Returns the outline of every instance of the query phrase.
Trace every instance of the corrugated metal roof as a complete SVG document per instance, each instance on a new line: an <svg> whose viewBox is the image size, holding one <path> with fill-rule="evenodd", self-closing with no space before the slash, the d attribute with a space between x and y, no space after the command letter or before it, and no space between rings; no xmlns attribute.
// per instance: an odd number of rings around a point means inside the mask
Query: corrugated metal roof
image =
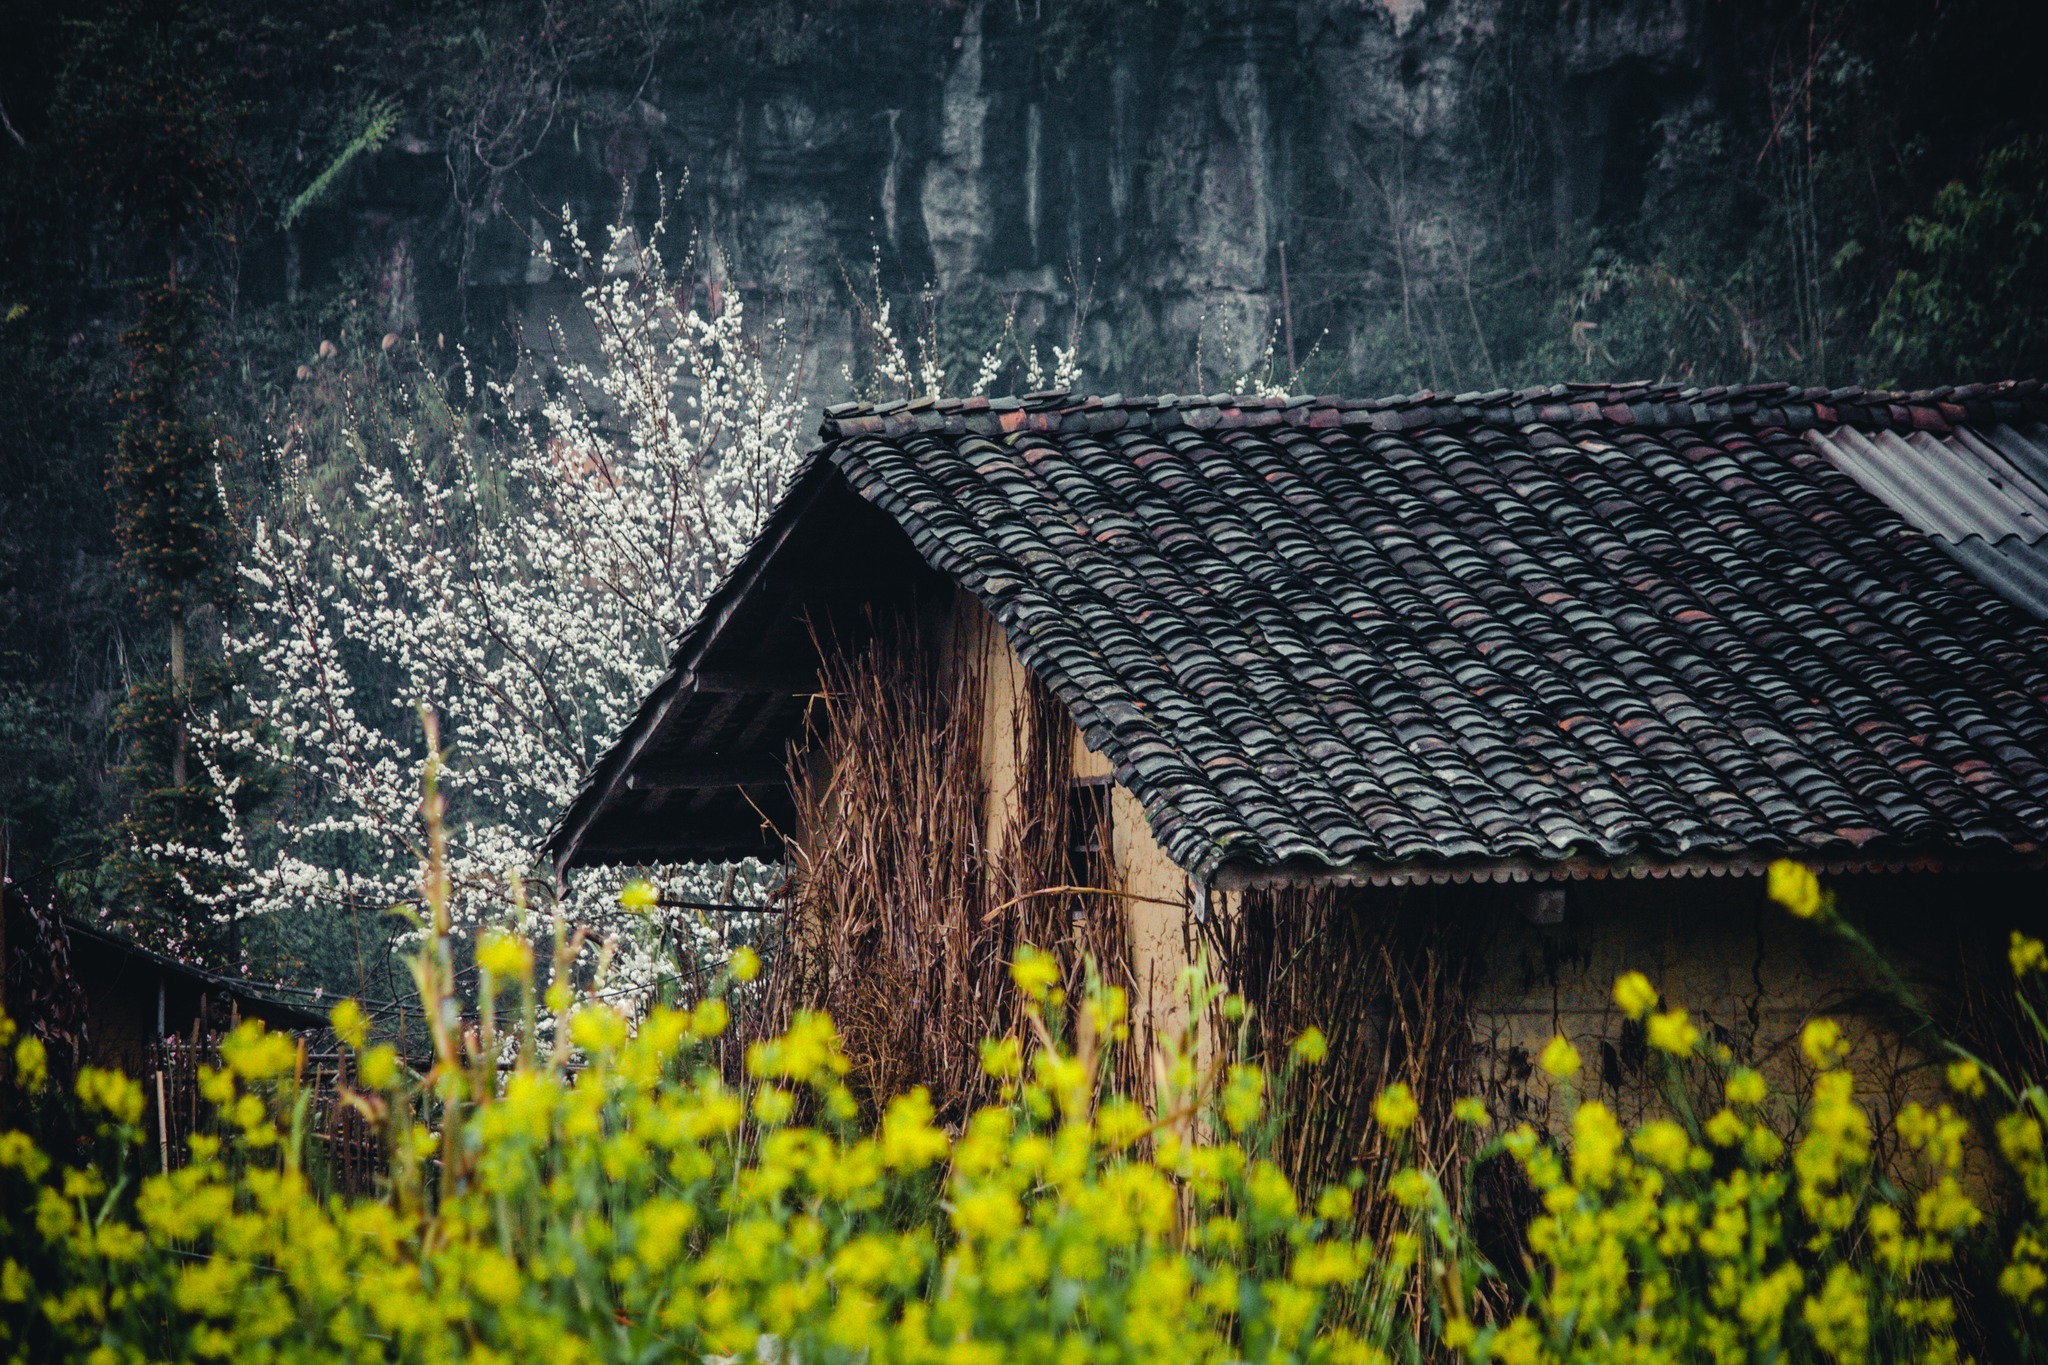
<svg viewBox="0 0 2048 1365"><path fill-rule="evenodd" d="M1941 435L1926 431L1861 430L1848 426L1808 432L1808 439L1844 472L1936 542L2003 597L2048 620L2048 426L2031 422L1978 429L1958 426Z"/></svg>

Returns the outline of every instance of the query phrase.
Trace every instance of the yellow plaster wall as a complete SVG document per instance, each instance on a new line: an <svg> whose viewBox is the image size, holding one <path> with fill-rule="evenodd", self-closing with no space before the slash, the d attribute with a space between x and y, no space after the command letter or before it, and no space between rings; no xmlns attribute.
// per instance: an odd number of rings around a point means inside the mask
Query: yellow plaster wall
<svg viewBox="0 0 2048 1365"><path fill-rule="evenodd" d="M1839 1021L1848 1040L1859 1098L1878 1125L1880 1159L1895 1157L1890 1118L1909 1100L1931 1105L1946 1098L1943 1055L1910 1040L1885 998L1881 975L1867 960L1822 927L1796 920L1766 898L1761 876L1566 882L1562 923L1534 924L1523 914L1534 887L1412 888L1408 908L1452 918L1477 959L1469 1015L1480 1087L1496 1105L1541 1123L1561 1120L1565 1093L1534 1064L1545 1044L1558 1034L1572 1042L1584 1060L1572 1094L1604 1101L1627 1123L1664 1110L1656 1063L1640 1045L1629 1047L1611 986L1624 971L1640 971L1657 986L1667 1007L1684 1007L1709 1041L1727 1044L1737 1060L1757 1065L1780 1093L1805 1094L1814 1078L1798 1041L1806 1022L1822 1015ZM1940 1015L1948 993L1963 979L1981 983L1987 994L2006 989L1997 947L2006 926L2042 893L2041 873L2005 878L1950 874L1872 874L1828 879L1851 918L1878 937L1887 958ZM1357 913L1385 912L1402 891L1360 892ZM1718 1106L1719 1094L1701 1090L1694 1105Z"/></svg>
<svg viewBox="0 0 2048 1365"><path fill-rule="evenodd" d="M1185 1010L1180 1002L1179 979L1190 958L1192 885L1186 873L1168 857L1153 838L1140 802L1122 785L1111 786L1111 860L1116 872L1115 889L1124 896L1138 998L1131 1003L1156 1029L1171 1030L1185 1022ZM964 592L955 601L951 629L958 644L952 656L978 671L983 691L982 750L987 798L983 835L993 851L1006 836L1016 801L1024 734L1019 711L1027 696L1028 671L993 618ZM1071 735L1073 776L1081 779L1107 777L1111 770L1107 757L1088 748L1077 728Z"/></svg>

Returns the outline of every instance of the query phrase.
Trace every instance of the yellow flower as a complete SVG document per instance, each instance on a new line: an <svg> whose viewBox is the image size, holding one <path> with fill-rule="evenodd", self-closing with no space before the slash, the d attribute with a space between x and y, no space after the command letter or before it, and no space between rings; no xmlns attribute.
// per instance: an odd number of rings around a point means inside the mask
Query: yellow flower
<svg viewBox="0 0 2048 1365"><path fill-rule="evenodd" d="M1328 1051L1328 1040L1319 1028L1311 1026L1294 1040L1292 1048L1295 1057L1306 1065L1315 1065L1324 1060Z"/></svg>
<svg viewBox="0 0 2048 1365"><path fill-rule="evenodd" d="M47 1051L41 1040L33 1035L23 1035L15 1046L14 1063L17 1083L26 1091L35 1091L42 1087L47 1077Z"/></svg>
<svg viewBox="0 0 2048 1365"><path fill-rule="evenodd" d="M1975 1060L1965 1058L1951 1063L1946 1069L1946 1078L1949 1088L1957 1094L1971 1098L1982 1097L1987 1091L1981 1068Z"/></svg>
<svg viewBox="0 0 2048 1365"><path fill-rule="evenodd" d="M333 1010L330 1017L330 1024L339 1041L353 1050L360 1051L367 1043L369 1021L358 1003L352 999L344 999Z"/></svg>
<svg viewBox="0 0 2048 1365"><path fill-rule="evenodd" d="M883 1161L889 1168L904 1171L917 1171L946 1156L951 1145L945 1133L933 1127L934 1110L925 1087L916 1088L891 1100L883 1118L880 1140Z"/></svg>
<svg viewBox="0 0 2048 1365"><path fill-rule="evenodd" d="M1220 1104L1231 1132L1241 1132L1256 1123L1263 1113L1264 1074L1258 1067L1231 1065Z"/></svg>
<svg viewBox="0 0 2048 1365"><path fill-rule="evenodd" d="M1624 973L1616 979L1613 990L1613 997L1616 1003L1629 1018L1640 1020L1658 1003L1658 994L1647 978L1640 972L1631 971Z"/></svg>
<svg viewBox="0 0 2048 1365"><path fill-rule="evenodd" d="M1699 1031L1690 1022L1685 1010L1672 1010L1652 1015L1647 1022L1647 1039L1653 1047L1680 1058L1689 1057L1699 1042Z"/></svg>
<svg viewBox="0 0 2048 1365"><path fill-rule="evenodd" d="M1540 1054L1538 1063L1544 1071L1556 1079L1565 1080L1574 1076L1580 1070L1581 1060L1579 1052L1561 1035L1553 1037Z"/></svg>
<svg viewBox="0 0 2048 1365"><path fill-rule="evenodd" d="M1678 1124L1669 1120L1654 1120L1641 1126L1631 1140L1631 1146L1641 1156L1667 1171L1680 1171L1688 1164L1693 1148L1685 1130Z"/></svg>
<svg viewBox="0 0 2048 1365"><path fill-rule="evenodd" d="M398 1074L397 1058L394 1049L387 1045L378 1045L363 1052L359 1059L357 1076L362 1086L370 1090L386 1090L396 1082Z"/></svg>
<svg viewBox="0 0 2048 1365"><path fill-rule="evenodd" d="M1403 1169L1388 1179L1386 1190L1403 1208L1418 1209L1431 1202L1439 1188L1434 1178L1425 1171L1413 1167Z"/></svg>
<svg viewBox="0 0 2048 1365"><path fill-rule="evenodd" d="M120 1124L134 1125L140 1122L144 1106L144 1099L141 1087L121 1072L85 1067L80 1070L75 1085L75 1092L79 1100L89 1108L103 1112Z"/></svg>
<svg viewBox="0 0 2048 1365"><path fill-rule="evenodd" d="M1709 1140L1719 1147L1730 1147L1741 1141L1748 1129L1741 1119L1731 1111L1724 1108L1711 1117L1704 1126L1704 1131Z"/></svg>
<svg viewBox="0 0 2048 1365"><path fill-rule="evenodd" d="M1850 1266L1838 1264L1831 1269L1820 1293L1807 1298L1802 1307L1802 1315L1817 1343L1829 1357L1838 1362L1863 1361L1867 1355L1869 1333L1868 1290L1863 1280Z"/></svg>
<svg viewBox="0 0 2048 1365"><path fill-rule="evenodd" d="M778 1086L764 1085L756 1091L752 1107L755 1116L761 1123L771 1126L780 1125L788 1120L794 1109L794 1100L790 1092Z"/></svg>
<svg viewBox="0 0 2048 1365"><path fill-rule="evenodd" d="M1021 945L1011 967L1012 980L1026 996L1035 1001L1044 1001L1049 991L1059 982L1060 974L1057 962L1051 956L1032 945Z"/></svg>
<svg viewBox="0 0 2048 1365"><path fill-rule="evenodd" d="M1768 896L1799 918L1813 918L1823 909L1823 896L1818 879L1810 868L1789 859L1779 859L1770 864L1767 877Z"/></svg>
<svg viewBox="0 0 2048 1365"><path fill-rule="evenodd" d="M732 953L728 965L728 970L734 980L744 983L753 981L758 975L761 969L761 959L755 950L747 946L741 946Z"/></svg>
<svg viewBox="0 0 2048 1365"><path fill-rule="evenodd" d="M1838 1024L1830 1018L1816 1018L1807 1022L1801 1031L1801 1046L1810 1063L1818 1069L1827 1070L1839 1065L1848 1052Z"/></svg>
<svg viewBox="0 0 2048 1365"><path fill-rule="evenodd" d="M981 1063L985 1073L993 1079L1004 1080L1016 1077L1022 1070L1021 1044L1018 1039L1012 1037L1001 1039L984 1039L980 1046Z"/></svg>
<svg viewBox="0 0 2048 1365"><path fill-rule="evenodd" d="M518 1297L522 1284L519 1268L510 1258L494 1250L477 1250L470 1265L468 1279L471 1290L486 1303L496 1307L503 1307Z"/></svg>
<svg viewBox="0 0 2048 1365"><path fill-rule="evenodd" d="M691 1014L691 1031L700 1038L710 1038L720 1036L729 1024L729 1010L722 999L713 997L700 1001Z"/></svg>
<svg viewBox="0 0 2048 1365"><path fill-rule="evenodd" d="M570 1037L579 1049L592 1058L611 1057L626 1043L629 1031L628 1021L621 1012L603 1004L590 1004L576 1011L570 1022Z"/></svg>
<svg viewBox="0 0 2048 1365"><path fill-rule="evenodd" d="M1730 1074L1724 1086L1724 1093L1728 1103L1752 1107L1761 1104L1769 1097L1768 1084L1760 1073L1746 1067L1737 1069Z"/></svg>
<svg viewBox="0 0 2048 1365"><path fill-rule="evenodd" d="M1602 1103L1590 1101L1579 1105L1573 1116L1572 1172L1575 1180L1597 1186L1605 1185L1612 1179L1624 1140L1624 1133L1611 1111Z"/></svg>
<svg viewBox="0 0 2048 1365"><path fill-rule="evenodd" d="M475 956L478 967L501 980L525 979L531 970L533 957L530 945L514 935L500 931L491 931L483 935L479 942Z"/></svg>
<svg viewBox="0 0 2048 1365"><path fill-rule="evenodd" d="M619 903L625 909L643 914L651 912L658 903L658 891L651 882L643 878L637 878L625 884L619 895Z"/></svg>
<svg viewBox="0 0 2048 1365"><path fill-rule="evenodd" d="M1456 1120L1474 1127L1483 1128L1491 1125L1491 1118L1483 1102L1476 1097L1462 1097L1454 1103L1452 1109L1452 1116Z"/></svg>
<svg viewBox="0 0 2048 1365"><path fill-rule="evenodd" d="M268 1032L260 1021L251 1019L241 1024L222 1041L220 1051L233 1073L248 1079L268 1079L293 1069L299 1060L298 1047L288 1035Z"/></svg>
<svg viewBox="0 0 2048 1365"><path fill-rule="evenodd" d="M1407 1084L1396 1082L1381 1091L1374 1103L1374 1118L1390 1136L1399 1137L1413 1125L1419 1113L1419 1106Z"/></svg>
<svg viewBox="0 0 2048 1365"><path fill-rule="evenodd" d="M2048 970L2048 946L2040 940L2029 937L2017 931L2013 931L2010 939L2009 959L2014 975L2021 979L2033 973Z"/></svg>

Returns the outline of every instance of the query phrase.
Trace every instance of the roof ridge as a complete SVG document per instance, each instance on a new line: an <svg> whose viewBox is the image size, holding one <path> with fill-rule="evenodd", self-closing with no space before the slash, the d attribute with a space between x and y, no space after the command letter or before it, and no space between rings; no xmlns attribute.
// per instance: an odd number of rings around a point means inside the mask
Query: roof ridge
<svg viewBox="0 0 2048 1365"><path fill-rule="evenodd" d="M1941 386L1907 392L1845 387L1796 387L1781 381L1705 387L1667 383L1567 383L1446 395L1430 391L1363 400L1335 396L1230 394L1131 396L1090 396L1055 389L1008 397L932 398L832 405L826 409L819 434L826 442L863 435L895 436L918 432L998 434L1025 431L1204 430L1286 426L1311 428L1348 427L1385 431L1470 425L1669 428L1728 424L1796 430L1847 425L1865 429L1945 432L1957 425L1982 426L2031 418L2048 420L2048 389L2039 378Z"/></svg>

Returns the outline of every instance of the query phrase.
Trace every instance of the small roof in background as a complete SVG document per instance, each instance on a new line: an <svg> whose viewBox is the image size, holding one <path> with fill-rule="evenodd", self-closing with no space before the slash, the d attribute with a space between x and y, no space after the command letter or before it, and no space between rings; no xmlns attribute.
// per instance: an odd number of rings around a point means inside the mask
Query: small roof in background
<svg viewBox="0 0 2048 1365"><path fill-rule="evenodd" d="M662 783L656 753L691 741L670 719L723 627L796 548L834 534L818 509L850 489L901 541L985 606L1140 802L1167 853L1200 878L1389 880L1728 870L1786 852L1849 866L1981 852L2035 856L2048 840L2048 631L1921 531L1941 516L1945 547L2036 545L2048 500L2014 483L2048 406L2033 381L1902 395L1783 387L1577 386L1371 401L1233 396L1074 399L1063 395L835 407L790 499L701 625L684 638L669 679L596 769L549 843L561 864L604 860L604 846L686 847L688 813L631 808L632 783Z"/></svg>

